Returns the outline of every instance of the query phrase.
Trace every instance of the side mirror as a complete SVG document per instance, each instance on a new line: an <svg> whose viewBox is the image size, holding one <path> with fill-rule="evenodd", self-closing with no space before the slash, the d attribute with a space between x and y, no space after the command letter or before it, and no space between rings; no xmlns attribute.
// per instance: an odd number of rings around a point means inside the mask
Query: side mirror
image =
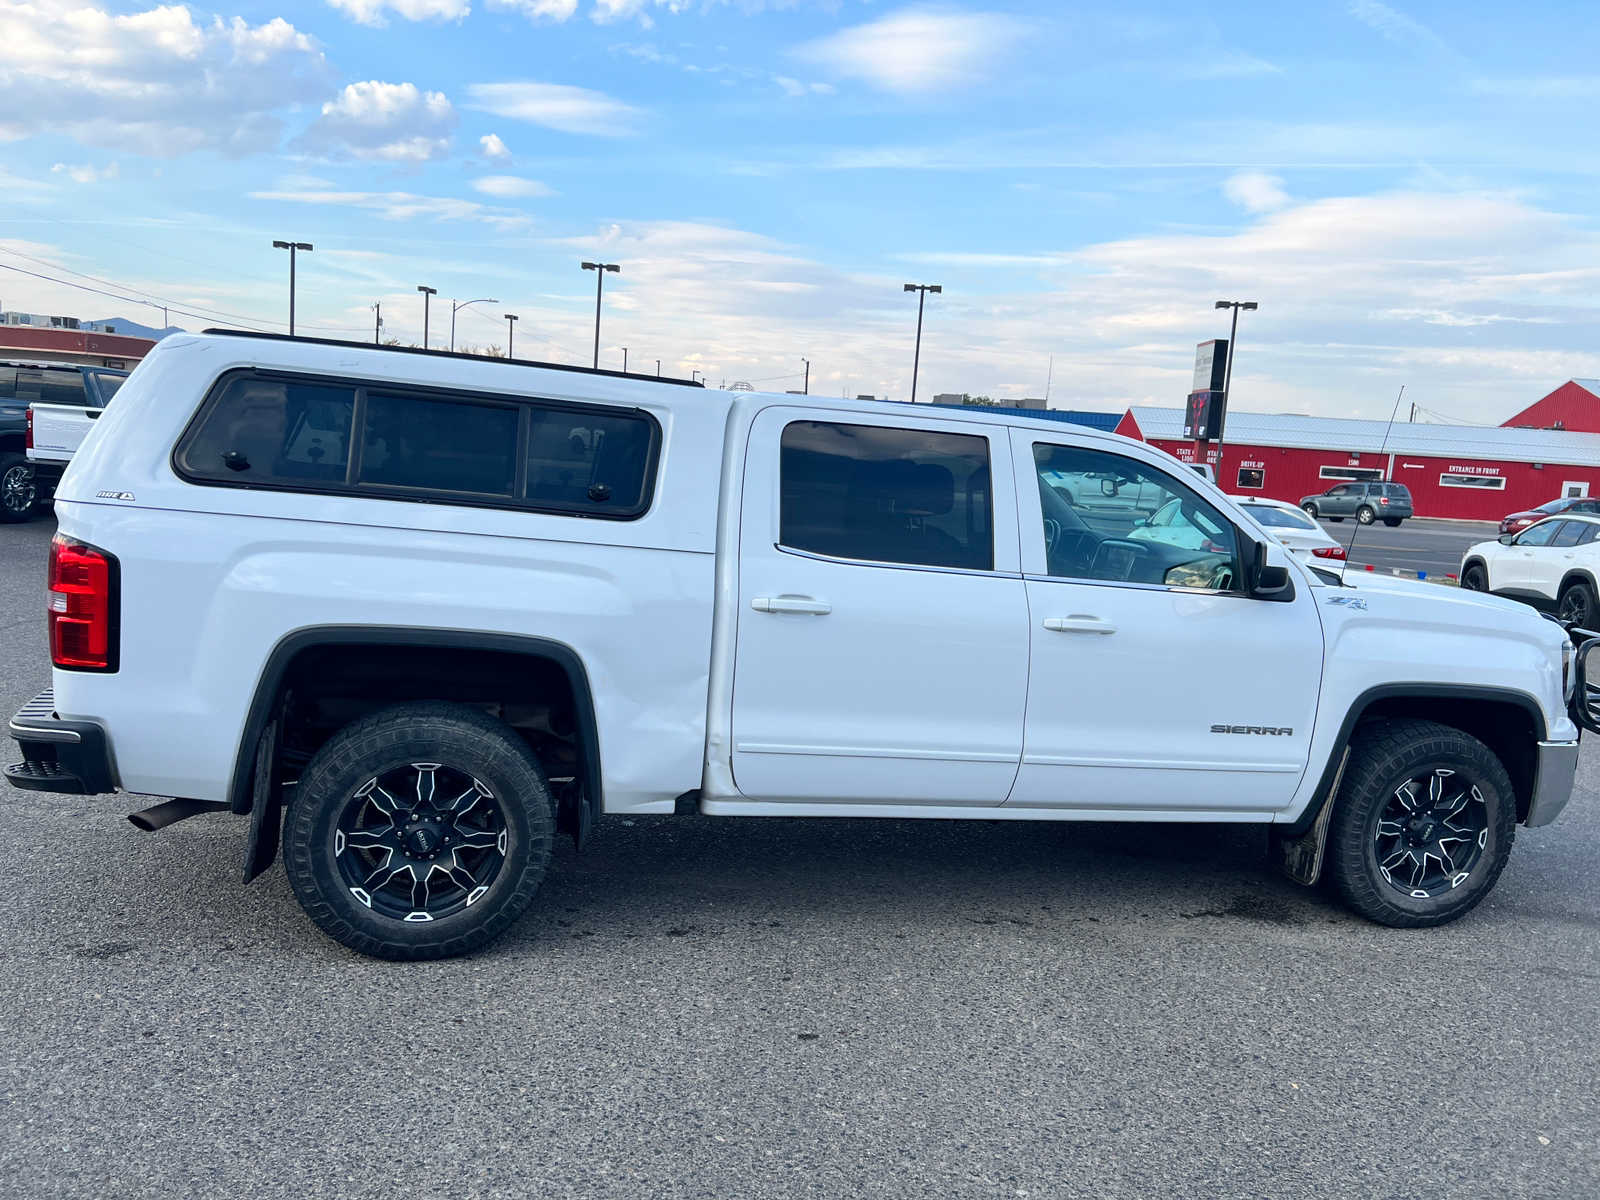
<svg viewBox="0 0 1600 1200"><path fill-rule="evenodd" d="M1292 601L1295 596L1292 578L1287 565L1269 563L1269 546L1263 542L1255 542L1252 561L1247 576L1249 596L1257 599L1280 602Z"/></svg>
<svg viewBox="0 0 1600 1200"><path fill-rule="evenodd" d="M1114 497L1118 494L1119 488L1119 484L1115 479L1108 477L1101 478L1101 491L1104 496L1109 497Z"/></svg>
<svg viewBox="0 0 1600 1200"><path fill-rule="evenodd" d="M1505 533L1498 536L1497 541L1501 544L1506 545L1510 545L1514 543L1515 534L1511 533Z"/></svg>

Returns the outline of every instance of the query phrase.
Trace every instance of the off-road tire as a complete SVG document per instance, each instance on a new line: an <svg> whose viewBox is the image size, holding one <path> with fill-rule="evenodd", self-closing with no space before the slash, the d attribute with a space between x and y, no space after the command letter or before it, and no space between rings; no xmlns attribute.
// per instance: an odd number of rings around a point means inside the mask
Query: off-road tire
<svg viewBox="0 0 1600 1200"><path fill-rule="evenodd" d="M1374 522L1376 515L1374 509L1367 505L1362 505L1356 512L1355 516L1359 523L1363 525L1369 525Z"/></svg>
<svg viewBox="0 0 1600 1200"><path fill-rule="evenodd" d="M503 933L529 906L548 866L555 829L554 805L544 773L530 749L510 728L477 710L441 701L398 704L349 724L322 746L301 776L286 814L283 840L285 869L297 898L311 920L333 939L365 955L392 960L438 959L471 952ZM493 796L506 832L504 856L485 894L466 908L435 920L413 922L383 915L358 901L341 875L334 850L336 826L350 799L367 779L412 762L444 763L482 783Z"/></svg>
<svg viewBox="0 0 1600 1200"><path fill-rule="evenodd" d="M1400 929L1443 925L1466 914L1490 892L1504 867L1514 839L1517 801L1508 775L1500 760L1482 742L1455 728L1420 719L1379 719L1359 725L1329 826L1326 857L1330 882L1349 908L1375 922ZM1443 894L1416 900L1384 878L1377 861L1376 841L1378 822L1391 796L1409 777L1443 768L1458 773L1476 786L1483 799L1485 840L1467 878Z"/></svg>
<svg viewBox="0 0 1600 1200"><path fill-rule="evenodd" d="M0 453L0 523L20 523L32 518L38 494L37 482L34 470L24 455L13 452Z"/></svg>
<svg viewBox="0 0 1600 1200"><path fill-rule="evenodd" d="M1465 569L1462 574L1460 584L1463 589L1482 592L1489 590L1486 570L1482 564L1474 562Z"/></svg>

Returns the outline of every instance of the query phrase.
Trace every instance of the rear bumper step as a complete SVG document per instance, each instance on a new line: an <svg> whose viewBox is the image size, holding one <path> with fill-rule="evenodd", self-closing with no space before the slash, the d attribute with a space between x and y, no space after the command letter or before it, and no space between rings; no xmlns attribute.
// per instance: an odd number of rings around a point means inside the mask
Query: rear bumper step
<svg viewBox="0 0 1600 1200"><path fill-rule="evenodd" d="M23 760L4 767L5 780L18 789L85 795L112 793L117 789L105 731L92 722L62 720L55 712L52 689L47 689L19 710L9 723L9 734L19 745Z"/></svg>

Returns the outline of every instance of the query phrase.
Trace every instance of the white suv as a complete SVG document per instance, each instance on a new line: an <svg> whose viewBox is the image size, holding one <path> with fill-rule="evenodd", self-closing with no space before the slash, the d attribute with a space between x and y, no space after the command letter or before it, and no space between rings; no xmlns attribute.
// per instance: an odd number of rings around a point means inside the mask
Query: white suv
<svg viewBox="0 0 1600 1200"><path fill-rule="evenodd" d="M1562 621L1590 630L1600 618L1600 605L1597 601L1597 582L1600 578L1600 516L1566 515L1545 519L1518 532L1501 534L1498 539L1472 545L1464 554L1459 577L1463 588L1511 597L1556 613Z"/></svg>
<svg viewBox="0 0 1600 1200"><path fill-rule="evenodd" d="M176 797L134 815L145 829L207 811L239 814L247 879L282 859L296 896L323 931L361 952L397 958L441 957L486 943L532 902L558 831L583 840L602 813L1254 823L1268 827L1288 873L1308 884L1326 872L1354 910L1390 926L1430 926L1460 917L1487 894L1507 861L1517 825L1554 821L1574 787L1583 661L1559 626L1512 602L1396 580L1342 581L1295 559L1222 492L1157 449L1109 434L1005 414L708 389L650 377L300 339L213 333L165 338L135 371L65 473L48 583L53 686L11 721L23 757L5 775L25 789ZM1140 510L1068 503L1050 479L1107 477L1159 507L1175 502L1206 535L1197 546L1142 533Z"/></svg>

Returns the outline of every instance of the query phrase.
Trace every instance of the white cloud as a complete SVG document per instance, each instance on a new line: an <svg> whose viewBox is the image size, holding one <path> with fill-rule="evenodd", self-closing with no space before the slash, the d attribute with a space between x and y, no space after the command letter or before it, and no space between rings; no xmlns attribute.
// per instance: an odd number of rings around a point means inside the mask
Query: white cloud
<svg viewBox="0 0 1600 1200"><path fill-rule="evenodd" d="M545 19L562 22L572 17L577 7L577 0L487 0L488 8L495 10L505 10L518 12L530 20Z"/></svg>
<svg viewBox="0 0 1600 1200"><path fill-rule="evenodd" d="M552 189L539 181L515 176L491 175L474 179L471 185L475 190L493 197L503 199L541 197L553 195Z"/></svg>
<svg viewBox="0 0 1600 1200"><path fill-rule="evenodd" d="M368 160L418 163L447 154L458 117L447 97L438 92L423 92L411 83L368 81L348 84L337 97L323 105L320 118L310 126L300 140L302 145L313 152Z"/></svg>
<svg viewBox="0 0 1600 1200"><path fill-rule="evenodd" d="M1013 18L997 13L970 13L910 8L805 44L792 51L797 57L843 77L859 79L883 90L904 94L927 92L975 80L1025 34L1027 27Z"/></svg>
<svg viewBox="0 0 1600 1200"><path fill-rule="evenodd" d="M1271 62L1241 51L1227 50L1213 53L1201 53L1184 65L1182 72L1185 78L1201 80L1212 79L1241 78L1282 73L1282 68Z"/></svg>
<svg viewBox="0 0 1600 1200"><path fill-rule="evenodd" d="M498 135L491 133L482 136L479 140L482 154L487 159L500 161L508 160L512 157L510 150Z"/></svg>
<svg viewBox="0 0 1600 1200"><path fill-rule="evenodd" d="M1404 13L1376 0L1351 0L1347 9L1352 16L1395 43L1422 48L1454 57L1456 52L1432 29Z"/></svg>
<svg viewBox="0 0 1600 1200"><path fill-rule="evenodd" d="M358 23L376 27L386 25L388 10L401 19L415 22L427 20L461 22L470 12L469 0L326 0L331 6L341 11Z"/></svg>
<svg viewBox="0 0 1600 1200"><path fill-rule="evenodd" d="M1231 176L1224 182L1223 189L1225 196L1232 202L1252 213L1268 212L1282 207L1288 203L1289 198L1282 185L1283 181L1278 177L1257 171L1241 171Z"/></svg>
<svg viewBox="0 0 1600 1200"><path fill-rule="evenodd" d="M527 216L512 210L487 206L471 200L420 195L403 191L371 192L292 188L249 192L251 199L289 203L349 207L371 213L385 220L396 221L425 220L483 222L507 231L527 227Z"/></svg>
<svg viewBox="0 0 1600 1200"><path fill-rule="evenodd" d="M524 81L472 84L468 89L475 102L474 107L505 118L518 120L568 133L601 136L626 136L635 132L634 125L641 115L638 110L601 92L573 86Z"/></svg>
<svg viewBox="0 0 1600 1200"><path fill-rule="evenodd" d="M82 143L153 155L175 155L204 148L242 154L274 147L282 136L278 111L326 96L332 73L317 43L280 17L256 26L239 17L202 19L176 4L116 16L105 9L65 0L0 4L0 87L6 95L6 133L16 138L54 130L66 133Z"/></svg>
<svg viewBox="0 0 1600 1200"><path fill-rule="evenodd" d="M773 75L773 82L790 97L798 97L814 94L833 94L835 90L831 84L815 82L806 82L782 75Z"/></svg>
<svg viewBox="0 0 1600 1200"><path fill-rule="evenodd" d="M113 162L102 168L97 168L91 164L75 165L56 163L51 168L52 173L64 175L75 183L88 184L116 179L119 173L118 163Z"/></svg>

